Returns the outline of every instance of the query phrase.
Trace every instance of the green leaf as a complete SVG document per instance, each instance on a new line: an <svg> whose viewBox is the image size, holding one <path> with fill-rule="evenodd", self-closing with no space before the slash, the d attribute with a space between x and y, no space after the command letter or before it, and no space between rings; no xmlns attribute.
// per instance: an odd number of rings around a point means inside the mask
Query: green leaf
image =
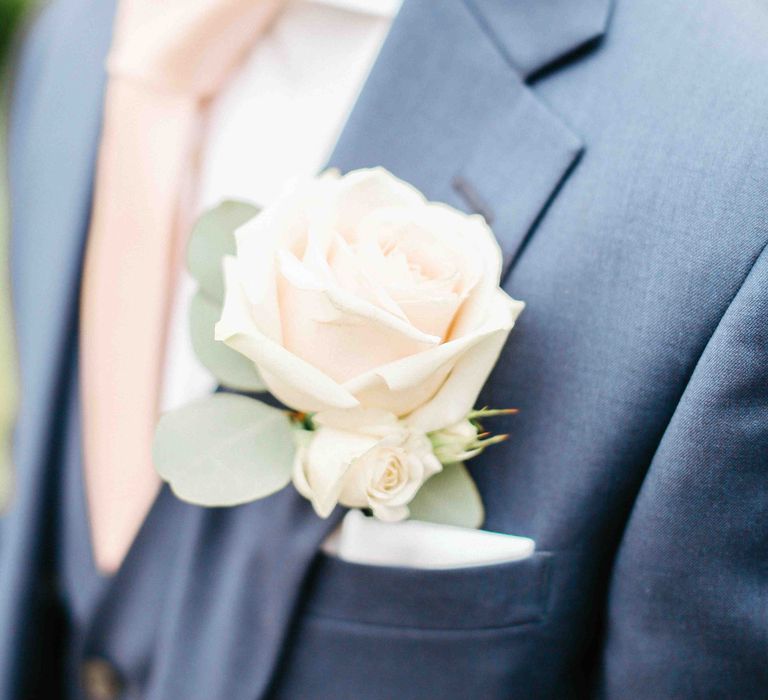
<svg viewBox="0 0 768 700"><path fill-rule="evenodd" d="M236 250L234 231L258 213L258 208L249 203L237 201L226 201L202 215L193 228L187 249L187 267L200 286L201 290L213 300L223 303L224 291L222 260L225 255L234 255Z"/></svg>
<svg viewBox="0 0 768 700"><path fill-rule="evenodd" d="M255 400L234 394L216 394L162 416L156 430L153 451L155 468L180 499L202 506L232 506L263 498L283 489L290 481L295 448L291 423L286 413Z"/></svg>
<svg viewBox="0 0 768 700"><path fill-rule="evenodd" d="M485 515L481 497L473 480L463 463L444 465L443 470L426 481L409 506L411 519L478 529L483 523Z"/></svg>
<svg viewBox="0 0 768 700"><path fill-rule="evenodd" d="M222 385L239 391L258 392L265 391L266 388L254 364L251 360L214 338L214 328L221 315L221 306L199 291L193 298L190 307L190 333L192 345L196 355L200 361Z"/></svg>

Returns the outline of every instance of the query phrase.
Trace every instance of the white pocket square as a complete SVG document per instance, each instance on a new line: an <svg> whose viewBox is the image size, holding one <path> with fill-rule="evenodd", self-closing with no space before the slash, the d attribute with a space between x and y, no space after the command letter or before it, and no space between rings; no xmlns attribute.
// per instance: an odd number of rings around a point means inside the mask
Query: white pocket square
<svg viewBox="0 0 768 700"><path fill-rule="evenodd" d="M353 510L348 512L341 524L323 543L322 548L325 553L349 562L360 564L428 569L447 569L498 564L524 559L532 555L535 549L535 542L529 538L473 529L412 520L394 523L386 523L363 515L360 511Z"/></svg>

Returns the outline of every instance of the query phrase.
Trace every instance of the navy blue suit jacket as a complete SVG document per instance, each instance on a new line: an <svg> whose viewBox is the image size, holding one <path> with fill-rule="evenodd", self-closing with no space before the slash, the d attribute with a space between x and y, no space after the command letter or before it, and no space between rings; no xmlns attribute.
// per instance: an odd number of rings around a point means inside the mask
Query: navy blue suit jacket
<svg viewBox="0 0 768 700"><path fill-rule="evenodd" d="M752 0L406 0L330 161L342 169L382 165L434 198L488 217L506 255L505 288L528 305L481 397L483 404L520 407L509 441L470 463L487 507L487 529L535 538L537 554L523 562L455 571L425 571L359 566L318 554L318 544L335 521L320 521L292 490L236 509L205 511L163 496L106 595L89 636L91 652L109 655L141 698L330 698L762 698L768 696L768 227L768 5ZM63 373L76 331L76 303L103 97L103 60L110 42L112 0L54 0L28 37L16 76L11 131L12 267L23 398L14 448L18 474L15 498L0 527L0 699L23 698L46 661L40 650L51 625L49 601L54 569L51 508ZM162 596L144 595L133 581L160 561L170 562ZM128 623L158 632L149 648L111 643ZM117 615L130 593L135 609L130 617Z"/></svg>

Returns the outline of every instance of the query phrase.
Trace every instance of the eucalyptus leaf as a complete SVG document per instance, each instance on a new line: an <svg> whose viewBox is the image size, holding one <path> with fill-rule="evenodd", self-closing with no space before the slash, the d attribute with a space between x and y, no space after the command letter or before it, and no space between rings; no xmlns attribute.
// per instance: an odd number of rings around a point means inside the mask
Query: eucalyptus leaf
<svg viewBox="0 0 768 700"><path fill-rule="evenodd" d="M222 303L224 298L224 288L222 260L225 255L234 255L236 251L234 231L258 213L258 208L251 204L234 200L224 202L202 215L193 228L187 248L187 267L198 283L202 291L213 300Z"/></svg>
<svg viewBox="0 0 768 700"><path fill-rule="evenodd" d="M190 335L193 348L198 359L214 376L222 386L241 391L254 392L266 391L266 388L254 364L251 360L214 338L214 328L221 315L221 305L213 301L205 294L199 292L193 297L190 307Z"/></svg>
<svg viewBox="0 0 768 700"><path fill-rule="evenodd" d="M295 449L291 423L286 413L255 400L240 395L219 393L163 415L156 429L153 454L156 469L180 499L202 506L233 506L263 498L282 489L290 480Z"/></svg>
<svg viewBox="0 0 768 700"><path fill-rule="evenodd" d="M470 528L479 528L483 523L485 516L482 500L473 479L462 462L443 466L443 470L426 481L409 506L411 519Z"/></svg>

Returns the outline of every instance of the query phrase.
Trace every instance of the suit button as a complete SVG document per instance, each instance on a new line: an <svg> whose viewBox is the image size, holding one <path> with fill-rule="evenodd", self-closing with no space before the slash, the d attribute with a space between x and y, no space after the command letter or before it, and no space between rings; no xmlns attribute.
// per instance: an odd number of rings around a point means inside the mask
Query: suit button
<svg viewBox="0 0 768 700"><path fill-rule="evenodd" d="M119 674L115 668L104 659L93 658L85 661L82 666L82 683L84 691L88 700L117 700L122 690L123 684Z"/></svg>

